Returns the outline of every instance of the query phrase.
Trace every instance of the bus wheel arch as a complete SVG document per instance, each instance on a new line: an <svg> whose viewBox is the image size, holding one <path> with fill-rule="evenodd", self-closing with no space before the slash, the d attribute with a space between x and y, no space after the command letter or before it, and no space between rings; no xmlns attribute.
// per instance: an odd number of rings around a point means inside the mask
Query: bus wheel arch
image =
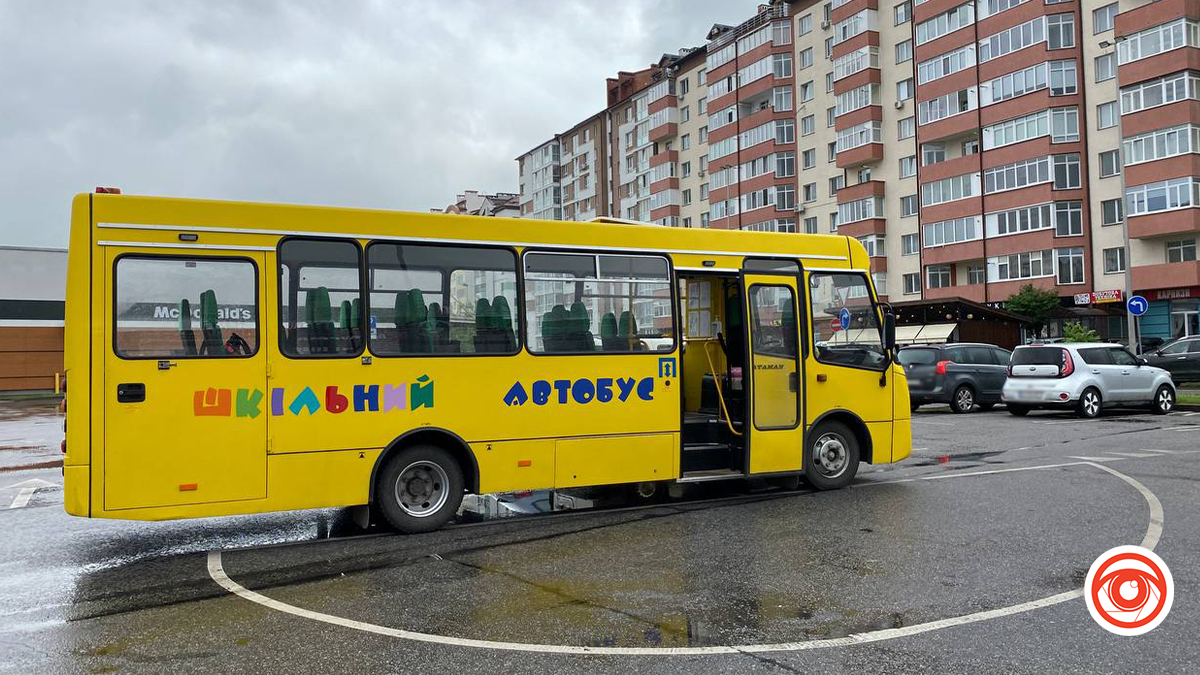
<svg viewBox="0 0 1200 675"><path fill-rule="evenodd" d="M837 422L848 428L854 435L859 447L859 459L861 463L873 464L873 445L871 435L865 423L855 414L845 409L833 409L816 418L809 426L810 433L824 422ZM808 449L808 439L806 438L804 448Z"/></svg>
<svg viewBox="0 0 1200 675"><path fill-rule="evenodd" d="M371 472L369 488L369 501L374 504L376 496L375 492L380 472L392 457L411 447L423 445L432 445L444 449L456 460L462 473L465 492L478 493L479 485L479 472L477 462L468 444L458 435L448 430L438 427L422 427L407 431L390 442L377 458Z"/></svg>

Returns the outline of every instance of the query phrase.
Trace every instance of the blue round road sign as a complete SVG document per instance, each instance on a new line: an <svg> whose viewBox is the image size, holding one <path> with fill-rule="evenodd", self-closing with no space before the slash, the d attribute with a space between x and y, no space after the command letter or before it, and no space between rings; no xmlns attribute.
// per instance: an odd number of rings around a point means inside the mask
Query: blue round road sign
<svg viewBox="0 0 1200 675"><path fill-rule="evenodd" d="M842 308L839 314L839 319L842 329L844 330L849 328L851 320L851 315L848 309Z"/></svg>
<svg viewBox="0 0 1200 675"><path fill-rule="evenodd" d="M1129 313L1135 316L1140 316L1144 314L1148 311L1149 305L1148 301L1143 296L1137 295L1132 295L1127 302L1127 306Z"/></svg>

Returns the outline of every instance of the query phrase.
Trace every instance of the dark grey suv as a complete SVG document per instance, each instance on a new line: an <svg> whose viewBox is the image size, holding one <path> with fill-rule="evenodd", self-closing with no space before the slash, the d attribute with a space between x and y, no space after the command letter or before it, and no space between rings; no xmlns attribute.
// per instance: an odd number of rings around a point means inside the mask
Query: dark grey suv
<svg viewBox="0 0 1200 675"><path fill-rule="evenodd" d="M1200 336L1192 336L1178 339L1153 351L1141 354L1149 364L1169 371L1175 384L1190 382L1200 382Z"/></svg>
<svg viewBox="0 0 1200 675"><path fill-rule="evenodd" d="M942 345L919 345L904 347L899 350L897 358L906 371L912 409L916 410L921 404L948 403L954 413L969 413L977 405L983 410L989 410L999 401L1006 378L1011 352L993 345L972 343L954 343Z"/></svg>

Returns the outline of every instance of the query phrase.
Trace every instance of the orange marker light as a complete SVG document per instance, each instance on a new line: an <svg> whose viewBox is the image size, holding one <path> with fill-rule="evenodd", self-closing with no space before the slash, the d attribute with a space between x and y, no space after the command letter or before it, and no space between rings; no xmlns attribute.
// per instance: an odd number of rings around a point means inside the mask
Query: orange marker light
<svg viewBox="0 0 1200 675"><path fill-rule="evenodd" d="M517 460L517 467L527 467L531 466L531 460L525 459L523 460Z"/></svg>
<svg viewBox="0 0 1200 675"><path fill-rule="evenodd" d="M198 488L198 484L194 483L188 484L179 484L179 491L196 491Z"/></svg>

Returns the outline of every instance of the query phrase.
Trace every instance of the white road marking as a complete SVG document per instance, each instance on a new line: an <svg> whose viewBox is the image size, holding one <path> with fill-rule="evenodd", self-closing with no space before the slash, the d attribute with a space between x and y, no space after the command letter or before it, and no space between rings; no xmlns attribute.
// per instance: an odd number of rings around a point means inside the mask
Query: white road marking
<svg viewBox="0 0 1200 675"><path fill-rule="evenodd" d="M1177 450L1155 449L1140 449L1141 452L1162 453L1173 455L1191 454L1200 453L1200 450Z"/></svg>
<svg viewBox="0 0 1200 675"><path fill-rule="evenodd" d="M56 484L36 478L32 478L22 482L7 486L2 489L15 489L19 488L20 490L13 500L8 509L15 509L25 507L37 490L46 487L55 487Z"/></svg>
<svg viewBox="0 0 1200 675"><path fill-rule="evenodd" d="M1093 462L1104 462L1123 461L1123 458L1111 457L1076 456L1069 456L1070 458Z"/></svg>
<svg viewBox="0 0 1200 675"><path fill-rule="evenodd" d="M846 637L795 642L750 645L667 648L599 647L507 642L454 637L397 629L312 611L281 602L245 588L228 577L223 569L220 550L210 550L207 559L207 567L211 578L223 588L241 598L274 610L299 617L374 634L434 644L510 651L576 655L583 654L642 656L701 655L799 651L877 642L1003 617L1051 606L1082 597L1083 589L1076 589L1039 599L990 610L898 628L858 633ZM1111 474L1129 484L1143 496L1150 509L1150 521L1140 546L1153 550L1161 538L1164 517L1161 503L1151 491L1135 479L1101 464L1087 461L1081 462L953 474L945 477L963 477L1081 465L1091 466Z"/></svg>
<svg viewBox="0 0 1200 675"><path fill-rule="evenodd" d="M955 426L951 423L945 422L939 422L923 420L912 419L911 421L914 423L923 424L937 425L942 426Z"/></svg>
<svg viewBox="0 0 1200 675"><path fill-rule="evenodd" d="M1144 458L1162 456L1160 453L1138 452L1109 451L1107 451L1111 454L1127 457L1136 458Z"/></svg>
<svg viewBox="0 0 1200 675"><path fill-rule="evenodd" d="M1183 413L1182 412L1183 416L1190 417L1200 415L1200 412L1185 412L1187 413Z"/></svg>

